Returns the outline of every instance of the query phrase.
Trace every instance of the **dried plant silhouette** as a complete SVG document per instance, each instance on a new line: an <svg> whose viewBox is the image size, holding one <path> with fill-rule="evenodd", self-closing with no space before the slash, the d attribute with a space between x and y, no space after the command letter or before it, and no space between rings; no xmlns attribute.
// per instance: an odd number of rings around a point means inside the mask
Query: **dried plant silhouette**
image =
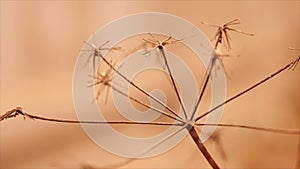
<svg viewBox="0 0 300 169"><path fill-rule="evenodd" d="M143 38L144 41L149 42L156 45L154 49L158 48L164 61L164 64L167 68L169 75L170 78L173 86L176 93L176 95L179 101L184 113L185 119L187 119L187 115L184 104L183 105L182 99L176 86L175 81L170 68L165 54L164 47L165 45L174 43L181 40L170 41L169 43L169 41L172 37L170 36L164 40L163 41L159 41L155 39L153 35L150 33L149 33L153 40L154 41Z"/></svg>
<svg viewBox="0 0 300 169"><path fill-rule="evenodd" d="M204 22L200 22L203 24L213 27L217 28L217 31L212 39L212 41L215 40L215 44L214 45L215 51L224 70L227 76L228 76L228 74L222 60L223 57L227 57L231 56L230 54L222 52L221 50L221 46L219 46L219 44L223 44L223 45L227 50L228 51L232 49L230 41L231 39L229 35L229 31L235 32L246 35L250 36L254 36L254 34L245 32L238 29L236 29L229 26L231 26L240 24L240 23L239 19L235 19L233 20L228 22L220 26L216 25L214 25Z"/></svg>
<svg viewBox="0 0 300 169"><path fill-rule="evenodd" d="M253 34L244 32L240 30L232 28L229 26L240 24L239 20L235 19L220 26L213 25L202 22L204 24L218 28L217 32L214 37L215 43L214 48L217 52L212 56L201 85L198 96L193 109L191 116L189 117L180 93L175 82L171 67L166 56L165 47L166 45L170 45L182 40L172 40L171 35L162 41L157 40L152 32L147 34L151 37L151 39L145 38L141 39L145 42L152 44L155 47L151 50L158 50L166 68L168 73L168 77L175 93L183 113L184 117L179 116L177 112L173 110L161 101L147 92L125 76L116 68L116 64L112 61L108 61L106 57L101 54L101 50L114 50L120 48L104 48L108 41L98 47L93 44L85 43L87 45L92 48L88 56L87 63L93 56L93 69L95 74L96 64L96 58L101 58L108 68L102 72L98 71L96 76L92 75L94 82L87 87L99 86L95 100L99 99L102 94L105 98L105 103L107 103L107 99L109 92L109 88L119 93L123 96L147 108L151 109L165 117L175 121L175 123L161 122L126 121L86 121L62 119L52 118L39 116L34 114L28 113L20 107L17 107L1 115L1 121L19 116L33 120L38 120L62 123L74 123L99 124L122 125L147 125L170 126L178 126L178 130L164 138L164 139L145 150L141 155L148 153L180 132L186 129L189 133L196 145L212 168L216 169L221 168L218 163L214 158L201 140L196 129L197 127L210 126L245 129L279 134L300 135L300 129L278 129L244 125L240 124L224 124L200 123L199 120L205 117L226 104L253 90L259 86L285 71L295 69L300 60L300 56L283 66L267 77L236 94L228 98L223 102L200 115L197 114L201 102L207 89L211 77L212 71L216 66L216 62L220 63L223 68L224 66L220 58L221 52L219 46L222 44L227 47L228 51L232 48L230 43L229 30L247 35L253 36ZM114 72L126 81L133 87L145 95L165 108L167 112L161 110L151 106L130 95L125 92L116 84L112 84L112 76ZM129 161L111 166L109 167L117 167L125 165L134 160L135 159L130 159ZM85 164L85 168L95 168L93 167ZM298 49L290 48L293 50L300 50Z"/></svg>
<svg viewBox="0 0 300 169"><path fill-rule="evenodd" d="M98 100L100 96L100 94L104 91L102 90L106 90L105 97L105 103L107 103L108 96L109 92L109 87L113 85L111 85L112 80L113 70L110 68L105 71L101 72L98 71L97 75L96 77L92 76L91 77L95 79L95 82L87 87L99 86L99 87L95 100ZM110 63L114 66L115 66L115 62L114 64ZM99 56L98 54L97 56Z"/></svg>
<svg viewBox="0 0 300 169"><path fill-rule="evenodd" d="M216 50L218 46L218 44L223 44L229 51L231 48L230 39L231 39L228 33L228 31L232 31L247 35L254 36L254 34L245 32L238 29L232 28L229 26L236 25L240 24L240 23L239 19L235 19L226 23L221 26L209 24L205 22L201 22L201 23L209 26L218 28L217 32L216 33L213 38L214 39L216 40L215 47ZM225 38L225 42L224 40Z"/></svg>
<svg viewBox="0 0 300 169"><path fill-rule="evenodd" d="M121 50L121 48L119 47L108 48L104 48L104 46L108 43L110 42L108 41L107 41L98 47L96 47L95 36L93 35L94 36L93 40L94 38L94 42L93 44L87 43L89 42L84 41L85 44L91 48L86 50L81 50L81 51L90 53L88 55L88 56L85 66L88 64L92 56L93 60L92 61L93 69L94 74L96 71L96 66L97 60L99 63L99 57L103 56L102 55L101 51L108 50ZM85 56L84 54L83 56Z"/></svg>

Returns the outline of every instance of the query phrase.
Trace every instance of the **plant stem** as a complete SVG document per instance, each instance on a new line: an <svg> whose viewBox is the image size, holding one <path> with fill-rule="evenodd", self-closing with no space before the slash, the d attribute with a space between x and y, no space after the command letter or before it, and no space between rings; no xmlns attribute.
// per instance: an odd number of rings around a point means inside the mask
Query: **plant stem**
<svg viewBox="0 0 300 169"><path fill-rule="evenodd" d="M269 132L283 134L300 135L300 130L283 129L278 129L262 127L250 126L246 125L232 124L220 124L206 123L208 124L202 123L197 123L194 125L199 126L214 126L227 127L236 128L245 129L249 129L253 130Z"/></svg>
<svg viewBox="0 0 300 169"><path fill-rule="evenodd" d="M188 119L186 111L180 95L175 83L173 76L171 71L166 57L165 54L163 47L164 46L158 46L158 48L163 58L164 58L165 64L167 68L169 75L170 78L176 93L178 99L182 108L184 113L185 119Z"/></svg>
<svg viewBox="0 0 300 169"><path fill-rule="evenodd" d="M200 102L203 96L205 91L210 78L213 67L216 60L217 59L215 55L211 60L211 62L208 68L209 70L210 71L206 71L206 74L204 83L200 90L200 93L193 110L192 115L190 119L190 120L194 120L193 119L199 107Z"/></svg>
<svg viewBox="0 0 300 169"><path fill-rule="evenodd" d="M125 80L130 84L143 93L158 103L162 106L163 106L168 110L174 115L180 119L182 120L182 118L175 113L175 111L170 108L159 100L148 93L144 90L138 86L132 81L130 80L121 73L109 62L108 62L106 58L101 55L100 56L107 65L112 69Z"/></svg>
<svg viewBox="0 0 300 169"><path fill-rule="evenodd" d="M300 56L299 55L296 59L285 66L272 74L264 79L255 84L239 93L232 97L228 99L224 102L218 105L202 115L201 115L195 119L195 123L196 122L202 118L213 112L217 109L226 104L232 101L241 96L257 87L266 82L272 78L279 74L285 70L289 69L293 67L298 64L299 60L300 60Z"/></svg>
<svg viewBox="0 0 300 169"><path fill-rule="evenodd" d="M110 84L106 84L110 87L117 92L124 96L129 98L131 100L141 105L154 111L160 113L160 114L170 118L177 121L184 123L181 119L176 118L154 107L152 107L144 103L133 97L126 94L114 86Z"/></svg>
<svg viewBox="0 0 300 169"><path fill-rule="evenodd" d="M186 129L188 129L190 134L198 148L204 156L209 163L213 169L218 169L220 168L213 158L208 151L205 146L201 141L193 125L190 129L188 128Z"/></svg>

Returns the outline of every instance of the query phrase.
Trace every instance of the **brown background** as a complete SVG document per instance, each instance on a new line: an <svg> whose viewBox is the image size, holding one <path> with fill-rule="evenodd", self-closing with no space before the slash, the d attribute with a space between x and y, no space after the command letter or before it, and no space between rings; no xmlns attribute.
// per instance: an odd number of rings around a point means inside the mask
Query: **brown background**
<svg viewBox="0 0 300 169"><path fill-rule="evenodd" d="M227 83L228 97L240 91L268 75L283 66L297 56L300 52L289 51L288 47L300 47L300 1L294 1L216 1L212 2L200 1L168 1L164 2L156 1L95 1L85 2L69 1L61 2L1 1L1 114L16 106L23 106L26 111L45 116L72 119L76 119L72 101L72 76L79 50L82 46L84 41L95 31L105 24L122 16L139 12L165 12L184 18L200 28L208 37L212 37L215 30L199 23L203 21L215 24L222 24L238 17L243 23L237 27L255 34L255 37L246 37L232 33L233 45L233 54L241 54L239 58L229 58L224 62L231 76ZM1 148L0 168L70 168L86 166L99 167L126 161L126 159L107 153L92 142L78 125L62 124L25 120L18 118L1 122ZM232 103L226 106L223 122L277 128L299 128L300 96L299 66L295 71L286 72ZM295 168L298 157L298 146L299 136L290 136L238 129L224 129L219 129L220 143L212 141L207 143L208 148L221 166L229 168L252 167L266 168ZM210 168L190 138L188 136L181 144L165 154L152 158L137 160L123 167L171 168L200 167ZM227 157L222 156L221 145Z"/></svg>

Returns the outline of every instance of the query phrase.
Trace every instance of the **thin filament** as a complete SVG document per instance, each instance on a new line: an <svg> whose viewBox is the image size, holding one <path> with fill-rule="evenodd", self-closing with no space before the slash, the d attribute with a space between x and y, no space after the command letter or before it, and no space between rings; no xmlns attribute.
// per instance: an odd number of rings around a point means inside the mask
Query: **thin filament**
<svg viewBox="0 0 300 169"><path fill-rule="evenodd" d="M186 111L180 95L175 83L174 79L169 66L167 59L165 55L165 54L164 50L162 46L160 46L158 47L160 51L162 56L163 56L165 63L166 66L171 80L176 93L178 99L183 110L185 117L185 119L188 119Z"/></svg>
<svg viewBox="0 0 300 169"><path fill-rule="evenodd" d="M289 68L294 66L294 65L298 64L299 60L300 60L300 56L298 56L298 58L288 64L274 73L262 80L248 88L241 92L230 98L224 102L218 105L202 115L201 115L195 119L195 123L196 122L202 118L213 112L222 106L232 101L246 93L247 93L252 90L264 83L271 79L285 70L289 69Z"/></svg>
<svg viewBox="0 0 300 169"><path fill-rule="evenodd" d="M278 129L262 127L250 126L246 125L230 124L217 124L209 123L211 124L199 123L194 124L197 126L215 126L235 128L246 129L261 131L277 133L282 134L290 134L294 135L292 134L298 135L300 134L300 130L296 130L282 129Z"/></svg>
<svg viewBox="0 0 300 169"><path fill-rule="evenodd" d="M110 84L106 84L110 87L117 92L124 96L129 98L131 100L145 107L150 109L163 115L170 118L180 122L185 123L180 119L176 118L160 110L150 106L146 104L131 96L130 96L118 89L114 86Z"/></svg>
<svg viewBox="0 0 300 169"><path fill-rule="evenodd" d="M115 68L112 64L108 62L106 58L100 55L100 56L109 67L113 70L125 80L130 84L143 93L158 103L163 106L168 110L174 115L180 119L182 120L182 118L175 113L175 111L170 108L159 100L153 96L148 93L144 90L138 86L132 81L127 78Z"/></svg>

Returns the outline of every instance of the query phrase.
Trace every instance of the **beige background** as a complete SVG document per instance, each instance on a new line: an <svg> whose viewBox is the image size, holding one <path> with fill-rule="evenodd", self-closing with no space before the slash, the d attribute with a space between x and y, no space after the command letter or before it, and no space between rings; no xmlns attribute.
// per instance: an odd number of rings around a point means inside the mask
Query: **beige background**
<svg viewBox="0 0 300 169"><path fill-rule="evenodd" d="M217 1L213 2L199 1L168 1L164 2L156 1L99 1L81 2L73 1L57 2L47 1L41 2L1 1L1 114L16 106L23 106L26 111L40 115L61 118L76 119L72 101L72 76L79 50L82 46L84 41L97 29L113 20L128 14L151 11L169 13L184 18L200 28L211 38L216 30L199 23L204 21L214 24L222 24L238 17L243 23L236 27L253 33L256 37L248 37L232 33L233 47L232 53L242 55L238 58L229 58L224 61L230 75L227 85L228 97L240 91L268 75L286 64L297 56L300 52L289 51L288 47L300 47L300 1L245 1L241 2L233 1ZM25 120L18 118L1 122L1 148L0 168L48 168L55 167L60 168L101 167L122 162L127 160L106 152L93 143L87 136L79 125L55 123ZM284 73L250 93L227 105L223 119L223 123L229 123L262 126L276 128L299 128L300 120L300 88L299 67L294 71L289 71ZM221 143L214 141L209 141L206 145L221 166L227 168L295 168L298 157L298 148L299 136L291 136L246 130L222 128L218 132ZM165 154L152 158L133 161L123 168L183 168L187 167L196 168L209 168L208 164L194 144L188 136L181 144ZM225 151L226 157L222 156L221 148Z"/></svg>

